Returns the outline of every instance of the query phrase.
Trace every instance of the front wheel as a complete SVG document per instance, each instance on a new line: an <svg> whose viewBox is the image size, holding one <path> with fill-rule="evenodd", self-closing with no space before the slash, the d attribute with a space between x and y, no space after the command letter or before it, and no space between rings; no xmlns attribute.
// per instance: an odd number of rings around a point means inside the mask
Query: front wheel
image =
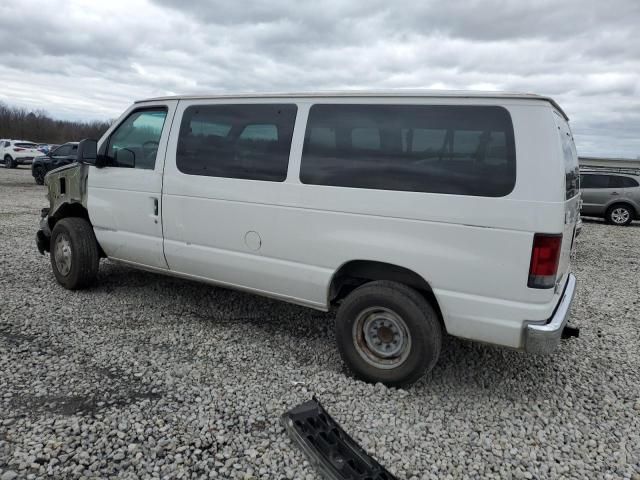
<svg viewBox="0 0 640 480"><path fill-rule="evenodd" d="M35 180L38 185L43 185L44 183L44 178L46 174L45 168L39 165L34 167L33 171L33 175Z"/></svg>
<svg viewBox="0 0 640 480"><path fill-rule="evenodd" d="M347 365L358 378L373 383L380 382L390 386L405 386L413 383L434 367L439 356L442 339L442 331L438 317L431 305L415 290L403 284L387 281L376 281L365 284L353 291L344 301L339 309L336 320L336 336L340 354Z"/></svg>
<svg viewBox="0 0 640 480"><path fill-rule="evenodd" d="M97 242L91 225L84 218L70 217L59 220L55 225L52 232L50 243L50 256L53 272L58 282L67 289L72 290L85 288L91 285L97 276L99 261L99 254Z"/></svg>
<svg viewBox="0 0 640 480"><path fill-rule="evenodd" d="M614 205L608 209L606 216L606 220L610 223L615 225L624 226L628 225L632 222L633 218L633 211L629 206L621 204L617 204L619 205Z"/></svg>

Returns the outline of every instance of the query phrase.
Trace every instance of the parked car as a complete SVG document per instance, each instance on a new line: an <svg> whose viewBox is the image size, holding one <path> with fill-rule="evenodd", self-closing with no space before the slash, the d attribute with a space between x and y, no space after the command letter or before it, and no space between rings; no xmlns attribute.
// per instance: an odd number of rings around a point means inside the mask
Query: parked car
<svg viewBox="0 0 640 480"><path fill-rule="evenodd" d="M604 218L609 223L621 226L628 225L635 219L639 219L640 209L640 170L634 174L626 174L600 170L588 172L583 170L580 176L581 180L582 200L581 214L585 216L592 216Z"/></svg>
<svg viewBox="0 0 640 480"><path fill-rule="evenodd" d="M137 102L97 141L84 140L78 147L79 162L46 175L50 205L44 212L36 242L41 253L49 251L55 279L67 289L80 289L95 281L101 255L137 268L243 290L325 311L338 307L335 328L339 350L348 367L361 379L398 386L413 383L437 363L443 334L539 353L554 351L566 326L577 283L569 268L579 210L578 161L567 116L552 99L533 95L488 93L344 93L323 94L168 97Z"/></svg>
<svg viewBox="0 0 640 480"><path fill-rule="evenodd" d="M38 147L38 149L41 153L46 154L47 154L56 147L57 147L57 145L47 144L39 144Z"/></svg>
<svg viewBox="0 0 640 480"><path fill-rule="evenodd" d="M2 158L6 168L14 168L21 164L30 164L35 156L41 155L37 148L37 144L31 142L19 140L3 140L0 145L0 158Z"/></svg>
<svg viewBox="0 0 640 480"><path fill-rule="evenodd" d="M32 174L37 184L41 185L44 184L44 178L46 173L61 166L67 165L76 161L78 144L77 142L69 142L60 146L53 150L48 154L43 156L39 156L34 159L32 163Z"/></svg>

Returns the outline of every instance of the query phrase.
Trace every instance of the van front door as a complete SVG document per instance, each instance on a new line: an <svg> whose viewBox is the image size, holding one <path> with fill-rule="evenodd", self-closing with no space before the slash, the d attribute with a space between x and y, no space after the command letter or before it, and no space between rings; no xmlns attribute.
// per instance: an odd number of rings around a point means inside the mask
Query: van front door
<svg viewBox="0 0 640 480"><path fill-rule="evenodd" d="M170 101L157 104L136 105L125 114L99 145L99 154L103 155L106 166L102 168L91 167L88 177L88 193L87 206L97 239L108 257L150 267L167 269L163 252L162 217L161 207L162 179L165 153L171 122L177 101Z"/></svg>

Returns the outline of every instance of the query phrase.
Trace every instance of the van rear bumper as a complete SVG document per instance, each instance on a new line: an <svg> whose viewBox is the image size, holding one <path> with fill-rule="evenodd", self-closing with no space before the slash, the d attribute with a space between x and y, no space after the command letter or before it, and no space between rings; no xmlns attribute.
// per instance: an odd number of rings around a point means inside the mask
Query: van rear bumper
<svg viewBox="0 0 640 480"><path fill-rule="evenodd" d="M545 354L553 352L557 347L561 339L563 331L570 317L570 308L575 295L576 287L576 279L573 274L569 274L564 291L552 317L545 324L535 323L530 323L525 326L524 335L524 350L530 353Z"/></svg>

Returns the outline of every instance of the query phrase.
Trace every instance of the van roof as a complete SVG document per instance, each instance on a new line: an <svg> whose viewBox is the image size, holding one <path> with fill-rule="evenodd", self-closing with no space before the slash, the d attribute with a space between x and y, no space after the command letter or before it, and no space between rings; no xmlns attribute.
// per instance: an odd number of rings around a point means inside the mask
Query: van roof
<svg viewBox="0 0 640 480"><path fill-rule="evenodd" d="M309 92L301 92L241 93L203 94L180 95L156 97L137 101L135 103L149 101L195 99L218 99L277 98L317 98L340 97L412 97L435 98L477 98L500 99L515 99L538 100L548 102L563 115L565 119L569 120L568 116L556 102L551 97L528 93L489 91L443 90L422 90L398 89L381 91L375 90L352 90Z"/></svg>

